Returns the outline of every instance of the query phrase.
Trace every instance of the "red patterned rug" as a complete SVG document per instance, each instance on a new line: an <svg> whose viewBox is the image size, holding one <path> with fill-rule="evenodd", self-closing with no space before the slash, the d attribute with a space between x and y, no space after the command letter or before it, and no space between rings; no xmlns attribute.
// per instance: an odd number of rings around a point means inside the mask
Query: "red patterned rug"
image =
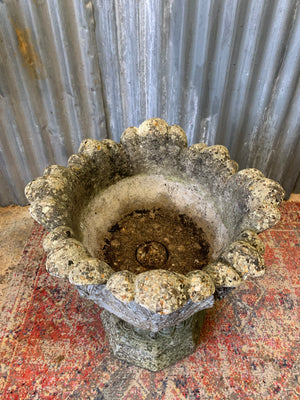
<svg viewBox="0 0 300 400"><path fill-rule="evenodd" d="M216 302L213 309L208 310L198 349L195 353L174 365L157 373L150 372L120 361L111 356L100 318L100 309L91 302L80 298L75 289L68 283L50 276L45 269L45 255L42 248L42 242L45 235L45 230L35 223L32 234L15 269L0 318L1 335L0 366L0 397L4 400L30 399L131 400L228 399L232 400L251 399L300 399L300 368L299 357L300 343L299 308L300 288L299 282L300 250L300 203L284 203L281 208L283 217L277 226L261 235L266 247L265 257L267 272L263 278L247 281L222 301Z"/></svg>

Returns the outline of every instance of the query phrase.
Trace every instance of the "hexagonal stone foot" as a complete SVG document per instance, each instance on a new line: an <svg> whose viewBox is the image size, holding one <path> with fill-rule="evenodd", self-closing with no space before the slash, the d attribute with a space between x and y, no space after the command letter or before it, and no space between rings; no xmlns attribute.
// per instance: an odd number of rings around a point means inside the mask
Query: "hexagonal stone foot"
<svg viewBox="0 0 300 400"><path fill-rule="evenodd" d="M158 371L174 363L191 354L195 350L200 333L204 320L205 310L200 311L181 323L177 325L163 329L157 332L153 332L134 327L106 310L103 310L101 317L113 354L118 358L140 367L153 371Z"/></svg>

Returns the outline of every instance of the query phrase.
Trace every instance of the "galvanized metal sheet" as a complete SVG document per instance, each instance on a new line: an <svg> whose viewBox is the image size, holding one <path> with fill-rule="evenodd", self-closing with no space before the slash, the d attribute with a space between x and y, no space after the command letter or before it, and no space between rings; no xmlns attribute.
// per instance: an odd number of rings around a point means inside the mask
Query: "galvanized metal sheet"
<svg viewBox="0 0 300 400"><path fill-rule="evenodd" d="M88 137L100 139L108 137L118 141L123 130L129 126L138 125L149 117L161 117L171 124L179 124L186 130L190 144L201 141L211 144L223 144L229 148L232 157L239 162L240 168L256 167L272 178L281 182L289 194L292 190L298 177L300 162L300 39L300 0L188 0L113 0L67 0L63 1L41 0L3 0L0 4L0 195L1 206L12 203L27 204L22 190L26 183L41 174L47 165L55 163L65 165L70 154L76 152L82 139Z"/></svg>

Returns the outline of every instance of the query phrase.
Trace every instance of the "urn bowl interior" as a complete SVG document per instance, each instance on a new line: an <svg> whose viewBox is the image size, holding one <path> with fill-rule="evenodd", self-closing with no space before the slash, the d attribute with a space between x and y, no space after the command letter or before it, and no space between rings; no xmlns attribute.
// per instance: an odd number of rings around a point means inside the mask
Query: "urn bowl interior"
<svg viewBox="0 0 300 400"><path fill-rule="evenodd" d="M209 193L201 186L184 182L173 181L161 175L136 175L122 180L96 195L88 204L81 214L79 228L82 242L92 256L102 259L110 265L115 271L126 270L136 273L144 272L150 269L165 269L185 274L193 270L200 269L217 258L228 243L229 235Z"/></svg>

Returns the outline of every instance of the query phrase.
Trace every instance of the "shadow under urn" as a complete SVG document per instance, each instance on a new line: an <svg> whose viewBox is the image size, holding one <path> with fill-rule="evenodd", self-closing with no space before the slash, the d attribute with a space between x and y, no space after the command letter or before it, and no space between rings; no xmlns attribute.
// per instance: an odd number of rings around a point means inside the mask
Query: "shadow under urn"
<svg viewBox="0 0 300 400"><path fill-rule="evenodd" d="M101 141L87 139L82 142L78 152L69 158L67 167L53 165L46 168L44 175L30 182L24 190L29 203L31 216L50 231L43 242L47 257L46 268L51 275L69 280L84 298L91 299L103 309L101 317L112 350L115 356L130 363L154 371L160 370L190 354L195 350L203 322L205 310L213 306L215 300L221 299L246 279L260 277L266 272L263 258L264 246L258 234L276 224L280 218L278 207L284 196L284 191L278 183L265 177L259 170L250 168L238 171L238 164L230 158L227 148L221 145L208 146L202 142L188 147L185 131L177 125L169 126L163 119L153 118L142 123L139 128L131 127L124 131L119 144L109 139Z"/></svg>

